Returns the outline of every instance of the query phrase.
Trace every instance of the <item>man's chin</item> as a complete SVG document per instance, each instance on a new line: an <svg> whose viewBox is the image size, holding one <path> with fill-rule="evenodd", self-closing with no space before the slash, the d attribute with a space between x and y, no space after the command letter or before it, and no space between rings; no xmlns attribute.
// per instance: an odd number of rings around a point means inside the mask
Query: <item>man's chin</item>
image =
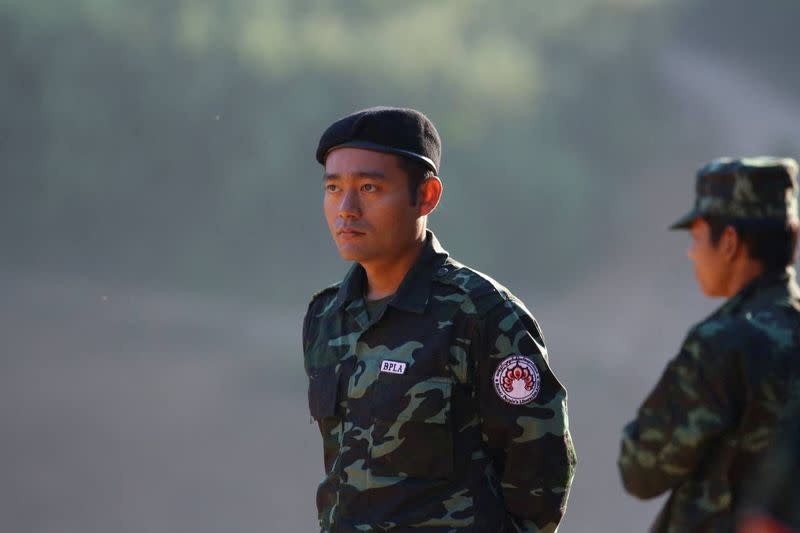
<svg viewBox="0 0 800 533"><path fill-rule="evenodd" d="M366 255L360 247L346 244L338 246L338 251L342 259L346 261L359 262L364 259Z"/></svg>
<svg viewBox="0 0 800 533"><path fill-rule="evenodd" d="M720 289L710 285L702 283L698 279L698 286L701 292L705 297L712 298L716 298L727 297Z"/></svg>

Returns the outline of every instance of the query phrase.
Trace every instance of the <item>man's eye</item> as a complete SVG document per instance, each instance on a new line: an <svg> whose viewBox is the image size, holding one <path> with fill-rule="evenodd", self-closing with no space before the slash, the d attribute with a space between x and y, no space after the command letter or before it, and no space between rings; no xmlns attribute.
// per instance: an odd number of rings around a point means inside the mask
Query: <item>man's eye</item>
<svg viewBox="0 0 800 533"><path fill-rule="evenodd" d="M365 192L374 192L378 189L375 185L371 184L365 184L360 188Z"/></svg>
<svg viewBox="0 0 800 533"><path fill-rule="evenodd" d="M337 185L333 184L328 184L325 186L325 190L328 192L336 192L338 189Z"/></svg>

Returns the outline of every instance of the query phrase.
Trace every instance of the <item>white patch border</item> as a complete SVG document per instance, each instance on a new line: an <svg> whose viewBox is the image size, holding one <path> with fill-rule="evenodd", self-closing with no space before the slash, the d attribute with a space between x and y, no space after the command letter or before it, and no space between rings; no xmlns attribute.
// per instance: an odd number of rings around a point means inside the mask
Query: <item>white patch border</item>
<svg viewBox="0 0 800 533"><path fill-rule="evenodd" d="M530 357L519 354L515 354L507 357L498 364L493 376L493 382L496 394L504 401L513 405L524 405L529 403L537 397L540 391L541 385L541 378L537 366ZM502 388L502 376L508 369L518 364L530 370L533 381L533 388L531 392L522 398L517 398L513 397Z"/></svg>

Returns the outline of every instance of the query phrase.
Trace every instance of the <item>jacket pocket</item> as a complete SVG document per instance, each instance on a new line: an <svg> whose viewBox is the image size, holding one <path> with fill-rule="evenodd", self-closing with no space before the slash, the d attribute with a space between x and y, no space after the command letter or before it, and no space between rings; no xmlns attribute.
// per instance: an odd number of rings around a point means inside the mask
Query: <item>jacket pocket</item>
<svg viewBox="0 0 800 533"><path fill-rule="evenodd" d="M449 477L453 472L453 429L451 401L452 382L446 378L421 378L417 376L395 375L382 375L374 386L372 407L372 446L370 452L370 467L374 475L383 476L440 479Z"/></svg>
<svg viewBox="0 0 800 533"><path fill-rule="evenodd" d="M338 396L337 389L337 375L333 366L313 370L309 374L309 381L308 398L310 413L313 419L317 421L323 441L323 456L326 473L330 473L339 451L339 446L341 427L341 419L337 411Z"/></svg>
<svg viewBox="0 0 800 533"><path fill-rule="evenodd" d="M336 414L337 392L337 382L335 370L332 366L312 370L309 374L309 379L308 398L310 413L313 418L318 421L325 418L332 417Z"/></svg>

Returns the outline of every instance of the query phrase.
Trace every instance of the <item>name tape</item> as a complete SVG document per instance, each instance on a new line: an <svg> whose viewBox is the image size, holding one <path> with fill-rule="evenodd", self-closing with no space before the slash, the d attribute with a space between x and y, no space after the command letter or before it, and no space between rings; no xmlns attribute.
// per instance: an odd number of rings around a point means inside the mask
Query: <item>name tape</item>
<svg viewBox="0 0 800 533"><path fill-rule="evenodd" d="M383 372L395 374L404 374L407 364L403 362L400 362L388 360L383 360L380 367L380 371Z"/></svg>

